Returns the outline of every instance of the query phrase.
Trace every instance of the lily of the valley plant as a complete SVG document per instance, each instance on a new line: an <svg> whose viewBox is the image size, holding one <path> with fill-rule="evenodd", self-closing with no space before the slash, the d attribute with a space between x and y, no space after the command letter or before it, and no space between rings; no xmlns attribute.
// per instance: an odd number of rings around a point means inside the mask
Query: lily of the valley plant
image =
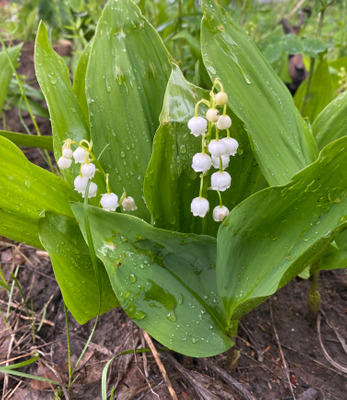
<svg viewBox="0 0 347 400"><path fill-rule="evenodd" d="M11 141L0 136L0 234L45 250L50 254L55 274L67 306L77 321L82 323L119 305L140 326L167 347L191 356L208 356L220 353L231 347L240 317L258 305L306 268L337 268L343 264L344 230L347 226L346 131L337 121L341 108L347 109L347 97L342 94L322 111L311 128L299 114L288 91L247 35L215 1L202 0L201 54L211 80L210 90L206 91L187 82L154 29L141 14L139 8L130 0L110 0L103 11L94 37L81 56L72 86L65 61L52 50L45 25L41 24L37 34L35 50L35 65L37 77L47 102L52 123L54 153L62 176L57 176L30 163ZM342 263L329 263L333 259Z"/></svg>

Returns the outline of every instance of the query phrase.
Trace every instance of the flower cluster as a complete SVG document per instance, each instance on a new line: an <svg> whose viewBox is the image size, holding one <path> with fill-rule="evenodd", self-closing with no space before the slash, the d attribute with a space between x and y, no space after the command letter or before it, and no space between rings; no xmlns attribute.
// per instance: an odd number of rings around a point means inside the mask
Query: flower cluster
<svg viewBox="0 0 347 400"><path fill-rule="evenodd" d="M223 221L229 213L228 208L223 205L222 200L221 193L229 188L231 184L231 176L225 169L229 166L230 156L235 156L239 145L237 141L230 136L230 128L232 124L231 118L226 114L228 97L224 90L220 81L216 79L210 93L210 101L203 99L198 102L195 107L195 116L188 121L188 127L193 135L197 137L201 136L202 140L202 152L194 155L192 161L192 167L195 172L201 172L200 177L200 191L199 196L193 199L191 205L191 210L194 216L205 217L209 209L209 201L203 196L204 184L204 178L208 175L211 167L219 170L211 174L211 184L210 189L217 191L219 198L219 205L214 208L213 213L213 217L215 221ZM206 113L206 119L198 115L198 108L200 104L204 104L209 107ZM226 137L220 139L220 131L226 131ZM220 91L215 95L214 90L217 85L220 87Z"/></svg>
<svg viewBox="0 0 347 400"><path fill-rule="evenodd" d="M74 189L84 197L89 181L94 178L96 172L98 172L105 178L107 193L103 194L100 201L102 208L107 211L115 211L121 203L123 211L133 211L137 209L135 201L131 196L127 196L125 189L120 199L120 201L116 194L111 191L109 181L109 174L106 174L94 155L92 151L92 142L88 142L87 140L83 140L78 143L70 139L66 139L62 147L62 155L58 160L57 164L60 169L66 169L70 167L72 163L72 159L74 159L76 164L81 164L79 175L74 180ZM97 194L97 184L91 181L89 185L88 198L95 197ZM74 152L71 148L72 143L73 144L78 146Z"/></svg>

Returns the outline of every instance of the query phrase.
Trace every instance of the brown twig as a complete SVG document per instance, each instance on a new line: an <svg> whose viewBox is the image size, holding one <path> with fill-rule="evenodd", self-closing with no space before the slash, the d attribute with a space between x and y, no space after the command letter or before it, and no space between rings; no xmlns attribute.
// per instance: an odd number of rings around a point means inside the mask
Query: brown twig
<svg viewBox="0 0 347 400"><path fill-rule="evenodd" d="M327 361L331 364L337 369L345 374L347 374L347 367L344 366L334 360L328 353L322 341L321 332L321 316L319 313L317 320L317 329L318 339L324 355Z"/></svg>
<svg viewBox="0 0 347 400"><path fill-rule="evenodd" d="M224 381L230 385L233 389L242 399L247 400L256 400L254 396L247 390L243 384L239 382L226 372L226 371L215 364L205 359L203 362L208 368L218 374Z"/></svg>
<svg viewBox="0 0 347 400"><path fill-rule="evenodd" d="M326 322L328 325L334 332L338 340L338 341L347 355L347 347L346 340L340 333L333 323L328 320L323 309L321 307L321 312L324 317Z"/></svg>
<svg viewBox="0 0 347 400"><path fill-rule="evenodd" d="M296 399L292 383L291 382L289 369L283 353L280 341L277 330L275 324L273 313L271 298L270 298L269 302L270 308L270 315L273 327L273 329L276 341L280 354L282 361L283 366L288 382L291 393L294 400Z"/></svg>
<svg viewBox="0 0 347 400"><path fill-rule="evenodd" d="M146 331L142 331L147 344L151 350L152 353L160 371L163 378L167 386L171 396L173 400L178 400L177 394L176 393L168 377L167 373L163 364L160 358L160 356L153 343L149 335Z"/></svg>
<svg viewBox="0 0 347 400"><path fill-rule="evenodd" d="M300 0L296 6L289 12L285 18L288 19L297 12L298 9L302 6L305 1L306 0Z"/></svg>

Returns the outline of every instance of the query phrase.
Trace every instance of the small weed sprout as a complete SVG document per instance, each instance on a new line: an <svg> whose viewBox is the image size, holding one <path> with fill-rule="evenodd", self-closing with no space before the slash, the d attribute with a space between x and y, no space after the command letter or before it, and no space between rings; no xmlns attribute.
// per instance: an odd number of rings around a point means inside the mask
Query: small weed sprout
<svg viewBox="0 0 347 400"><path fill-rule="evenodd" d="M210 92L210 101L202 99L195 105L195 116L188 121L188 128L195 137L202 136L202 152L194 155L192 161L192 167L195 172L201 172L200 177L200 187L199 196L193 199L191 203L191 211L194 216L205 217L209 210L209 203L207 199L203 197L204 183L204 179L208 174L211 167L220 170L211 174L211 185L210 189L217 191L219 199L219 205L214 208L213 213L214 220L218 222L224 220L229 213L228 208L223 205L221 192L227 190L231 184L231 175L224 170L229 166L230 156L235 156L239 145L237 141L230 136L230 128L232 124L232 120L227 114L227 106L228 96L224 91L222 83L216 79ZM198 109L200 104L207 105L209 108L206 114L206 119L198 115ZM220 139L220 131L226 131L226 137ZM220 91L215 94L214 90L219 85Z"/></svg>

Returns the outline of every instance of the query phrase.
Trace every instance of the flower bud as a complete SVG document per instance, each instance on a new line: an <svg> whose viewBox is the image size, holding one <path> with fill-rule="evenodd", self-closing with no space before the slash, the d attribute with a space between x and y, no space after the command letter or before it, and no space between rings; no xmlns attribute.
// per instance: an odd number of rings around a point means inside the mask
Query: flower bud
<svg viewBox="0 0 347 400"><path fill-rule="evenodd" d="M232 124L232 122L231 118L227 115L223 115L221 116L220 116L217 122L217 125L218 129L223 130L230 128Z"/></svg>
<svg viewBox="0 0 347 400"><path fill-rule="evenodd" d="M205 172L209 170L211 166L212 161L211 158L208 154L198 153L194 155L192 161L192 168L193 168L195 172Z"/></svg>
<svg viewBox="0 0 347 400"><path fill-rule="evenodd" d="M81 170L81 174L85 177L89 179L93 178L95 174L95 169L96 171L95 165L92 163L86 163L82 165Z"/></svg>
<svg viewBox="0 0 347 400"><path fill-rule="evenodd" d="M224 92L218 92L214 97L215 104L218 106L222 106L226 104L228 100L228 97L226 93Z"/></svg>
<svg viewBox="0 0 347 400"><path fill-rule="evenodd" d="M102 195L100 202L104 210L109 211L115 211L118 206L119 206L118 201L118 196L114 193L107 193Z"/></svg>
<svg viewBox="0 0 347 400"><path fill-rule="evenodd" d="M197 136L202 135L204 134L207 128L207 122L203 117L197 116L199 117L194 117L189 120L188 123L188 127L193 135L197 137Z"/></svg>
<svg viewBox="0 0 347 400"><path fill-rule="evenodd" d="M72 162L72 160L68 158L62 157L61 156L58 160L57 164L60 169L66 169L70 167Z"/></svg>
<svg viewBox="0 0 347 400"><path fill-rule="evenodd" d="M222 169L225 170L229 165L230 160L230 156L224 155L220 156L222 157L218 157L213 156L211 157L212 161L213 168L220 169L220 158L222 159Z"/></svg>
<svg viewBox="0 0 347 400"><path fill-rule="evenodd" d="M223 206L218 206L213 209L213 219L218 222L222 221L229 215L229 211L227 207Z"/></svg>
<svg viewBox="0 0 347 400"><path fill-rule="evenodd" d="M225 143L221 140L211 140L211 141L208 146L208 149L211 155L215 157L219 157L224 154L225 154L227 149Z"/></svg>
<svg viewBox="0 0 347 400"><path fill-rule="evenodd" d="M85 163L87 160L88 154L86 150L82 147L78 147L73 153L73 157L74 157L76 163Z"/></svg>
<svg viewBox="0 0 347 400"><path fill-rule="evenodd" d="M202 218L205 217L205 216L209 210L209 204L208 200L202 197L197 197L193 199L191 203L191 212L192 212L194 216L198 216Z"/></svg>
<svg viewBox="0 0 347 400"><path fill-rule="evenodd" d="M224 138L221 140L226 146L226 155L230 155L235 156L236 153L239 146L238 142L233 138Z"/></svg>
<svg viewBox="0 0 347 400"><path fill-rule="evenodd" d="M97 193L97 185L93 182L91 182L89 187L88 198L95 197ZM84 199L85 195L85 192L86 191L82 192L82 196Z"/></svg>
<svg viewBox="0 0 347 400"><path fill-rule="evenodd" d="M221 172L220 171L213 173L211 176L211 188L214 190L224 191L230 187L231 183L231 177L229 173L225 171Z"/></svg>
<svg viewBox="0 0 347 400"><path fill-rule="evenodd" d="M122 202L122 206L124 211L133 211L137 209L137 205L136 207L135 200L130 196L127 197L126 196Z"/></svg>
<svg viewBox="0 0 347 400"><path fill-rule="evenodd" d="M63 146L62 151L62 155L64 158L71 159L73 155L73 153L71 149L71 148Z"/></svg>
<svg viewBox="0 0 347 400"><path fill-rule="evenodd" d="M75 189L78 193L84 193L85 190L88 183L88 178L78 175L75 179L74 181L74 185Z"/></svg>
<svg viewBox="0 0 347 400"><path fill-rule="evenodd" d="M219 118L219 114L220 115L218 110L213 108L211 108L207 111L206 116L207 120L211 122L217 122Z"/></svg>

